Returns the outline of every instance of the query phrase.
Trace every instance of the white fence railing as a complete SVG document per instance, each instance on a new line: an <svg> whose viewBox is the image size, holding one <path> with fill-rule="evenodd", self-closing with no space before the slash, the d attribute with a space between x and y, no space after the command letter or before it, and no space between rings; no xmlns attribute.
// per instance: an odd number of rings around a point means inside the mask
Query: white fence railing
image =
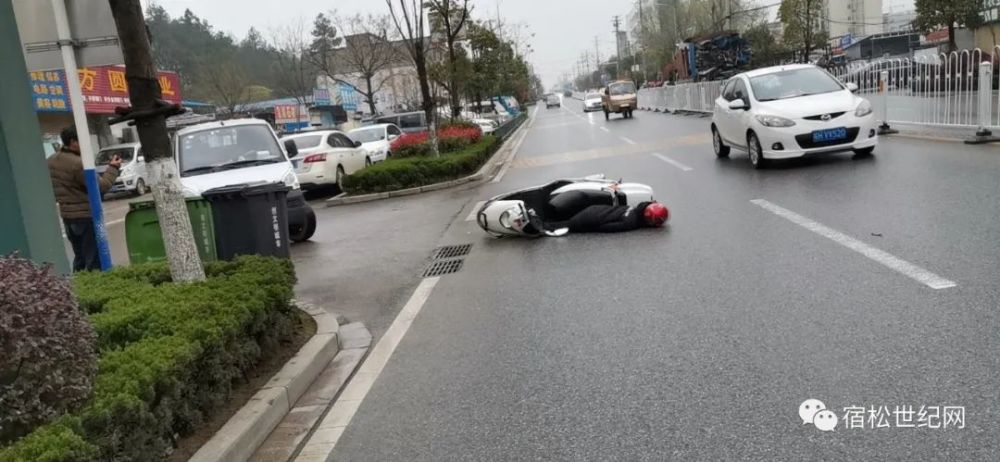
<svg viewBox="0 0 1000 462"><path fill-rule="evenodd" d="M720 96L722 81L709 81L651 88L640 89L638 93L638 104L640 108L654 110L674 112L678 111L701 112L711 112L715 100Z"/></svg>
<svg viewBox="0 0 1000 462"><path fill-rule="evenodd" d="M845 83L853 83L858 86L858 94L870 100L878 119L886 122L916 125L990 129L1000 129L1000 87L995 73L1000 55L1000 45L986 53L979 49L932 55L924 55L914 59L887 59L854 63L830 69L830 73ZM711 112L715 100L719 95L721 81L691 83L655 88L646 88L639 91L639 107L652 110L671 111Z"/></svg>

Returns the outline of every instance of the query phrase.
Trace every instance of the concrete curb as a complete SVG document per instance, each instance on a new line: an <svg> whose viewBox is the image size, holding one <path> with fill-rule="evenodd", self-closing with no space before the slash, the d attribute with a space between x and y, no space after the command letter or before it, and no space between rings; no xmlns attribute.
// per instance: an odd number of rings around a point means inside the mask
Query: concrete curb
<svg viewBox="0 0 1000 462"><path fill-rule="evenodd" d="M339 323L336 316L320 308L308 305L300 305L301 309L311 315L317 324L316 333L223 427L190 458L188 462L231 461L247 461L282 420L310 385L339 351Z"/></svg>
<svg viewBox="0 0 1000 462"><path fill-rule="evenodd" d="M446 189L463 185L488 181L498 174L503 164L510 161L513 155L514 138L527 128L531 120L526 120L503 141L502 145L476 173L453 180L412 188L394 191L353 196L339 196L331 198L326 201L326 207L333 207L413 195Z"/></svg>

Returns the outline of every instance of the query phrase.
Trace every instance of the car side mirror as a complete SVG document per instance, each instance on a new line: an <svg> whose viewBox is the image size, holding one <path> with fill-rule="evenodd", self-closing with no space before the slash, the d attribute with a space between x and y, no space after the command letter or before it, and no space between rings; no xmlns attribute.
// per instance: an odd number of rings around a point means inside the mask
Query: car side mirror
<svg viewBox="0 0 1000 462"><path fill-rule="evenodd" d="M299 152L298 148L294 141L295 140L285 140L284 144L286 152L289 157L294 157L298 156Z"/></svg>
<svg viewBox="0 0 1000 462"><path fill-rule="evenodd" d="M847 90L853 93L857 92L859 88L857 84L853 82L847 82L846 85Z"/></svg>
<svg viewBox="0 0 1000 462"><path fill-rule="evenodd" d="M390 134L388 137L389 142L390 141L393 141L399 138L399 135L394 134Z"/></svg>
<svg viewBox="0 0 1000 462"><path fill-rule="evenodd" d="M362 143L359 141L354 141L354 147L357 148L362 146Z"/></svg>
<svg viewBox="0 0 1000 462"><path fill-rule="evenodd" d="M139 156L136 158L137 162L145 162L144 156Z"/></svg>
<svg viewBox="0 0 1000 462"><path fill-rule="evenodd" d="M744 110L748 109L748 105L744 100L740 99L736 99L728 102L728 109L733 110Z"/></svg>

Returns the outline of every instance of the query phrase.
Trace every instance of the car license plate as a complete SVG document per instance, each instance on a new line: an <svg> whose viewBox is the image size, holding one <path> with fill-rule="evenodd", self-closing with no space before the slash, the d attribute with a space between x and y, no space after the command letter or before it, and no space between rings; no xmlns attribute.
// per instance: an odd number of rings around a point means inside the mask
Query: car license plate
<svg viewBox="0 0 1000 462"><path fill-rule="evenodd" d="M624 108L629 108L630 106L630 104L622 104L621 107Z"/></svg>
<svg viewBox="0 0 1000 462"><path fill-rule="evenodd" d="M824 130L819 130L812 132L812 136L813 142L819 143L820 142L825 142L841 140L847 138L847 129L843 127Z"/></svg>

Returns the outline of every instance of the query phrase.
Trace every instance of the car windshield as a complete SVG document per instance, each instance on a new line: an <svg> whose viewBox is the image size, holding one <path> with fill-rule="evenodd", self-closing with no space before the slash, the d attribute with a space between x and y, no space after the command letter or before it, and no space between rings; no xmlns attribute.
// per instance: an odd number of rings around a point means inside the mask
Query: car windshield
<svg viewBox="0 0 1000 462"><path fill-rule="evenodd" d="M610 94L615 96L619 95L623 95L635 93L636 89L634 83L630 82L620 82L618 83L614 83L610 85Z"/></svg>
<svg viewBox="0 0 1000 462"><path fill-rule="evenodd" d="M771 73L749 78L755 98L759 101L770 101L839 91L844 88L838 81L826 72L819 69L810 67Z"/></svg>
<svg viewBox="0 0 1000 462"><path fill-rule="evenodd" d="M291 139L299 150L310 149L318 147L322 141L324 135L318 134L316 135L289 137L282 139L283 142Z"/></svg>
<svg viewBox="0 0 1000 462"><path fill-rule="evenodd" d="M385 127L373 127L375 128L356 129L347 133L348 137L357 142L366 143L377 141L385 139Z"/></svg>
<svg viewBox="0 0 1000 462"><path fill-rule="evenodd" d="M595 93L588 93L585 98L586 99L600 99L601 97L599 94Z"/></svg>
<svg viewBox="0 0 1000 462"><path fill-rule="evenodd" d="M95 163L97 165L107 165L116 155L121 158L123 162L128 162L132 160L134 153L134 148L130 147L123 148L112 148L101 150L97 156Z"/></svg>
<svg viewBox="0 0 1000 462"><path fill-rule="evenodd" d="M284 155L268 127L264 125L247 125L231 127L220 127L187 134L180 139L178 161L182 176L192 174L212 172L240 166L281 162L285 160Z"/></svg>

